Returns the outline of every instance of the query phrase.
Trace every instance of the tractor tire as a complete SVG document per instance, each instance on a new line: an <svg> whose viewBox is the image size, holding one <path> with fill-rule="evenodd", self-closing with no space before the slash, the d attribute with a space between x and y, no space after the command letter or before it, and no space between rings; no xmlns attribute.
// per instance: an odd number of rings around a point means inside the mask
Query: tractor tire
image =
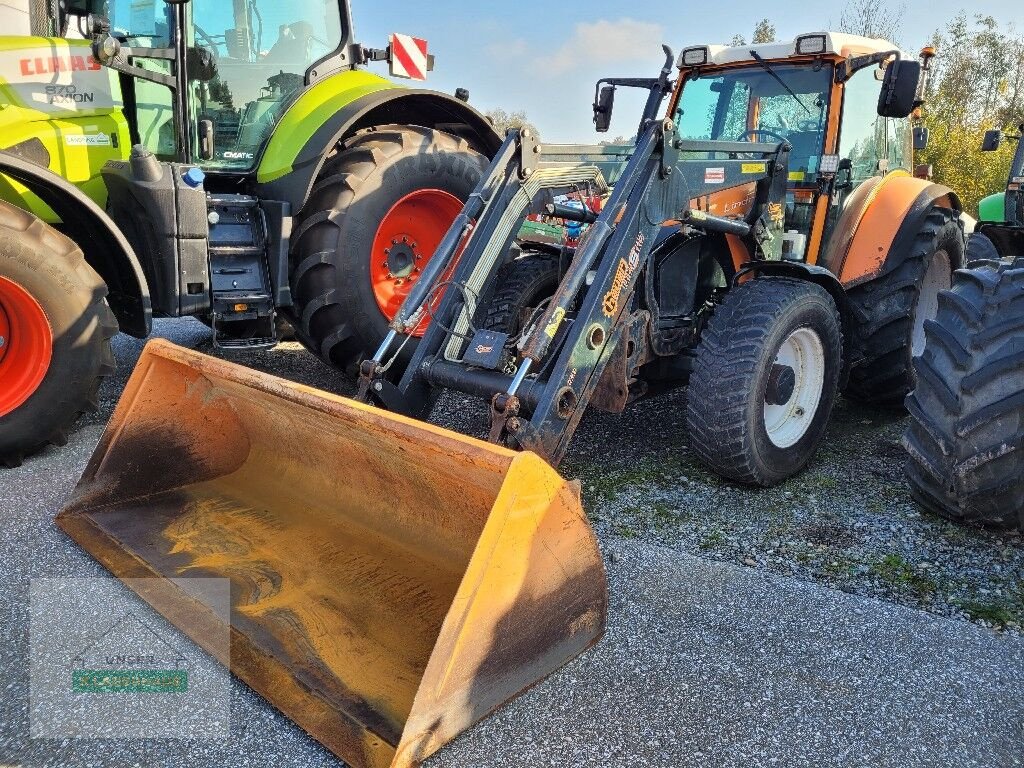
<svg viewBox="0 0 1024 768"><path fill-rule="evenodd" d="M1000 255L997 248L990 238L983 234L979 233L972 233L968 238L966 247L964 265L970 268L977 262L1000 261Z"/></svg>
<svg viewBox="0 0 1024 768"><path fill-rule="evenodd" d="M97 409L99 383L115 369L110 340L119 328L106 302L107 286L85 261L82 252L74 242L32 214L0 200L0 335L5 339L0 347L0 465L19 466L23 459L50 444L65 445L68 429L83 411Z"/></svg>
<svg viewBox="0 0 1024 768"><path fill-rule="evenodd" d="M702 335L688 389L686 408L690 447L707 467L730 480L756 486L772 486L801 470L811 458L823 436L835 401L843 366L843 338L838 310L828 291L810 282L787 278L767 277L751 280L730 291L714 313Z"/></svg>
<svg viewBox="0 0 1024 768"><path fill-rule="evenodd" d="M902 440L909 454L905 470L913 498L925 509L954 520L1004 528L1024 529L1024 301L1024 268L1006 260L956 272L953 290L941 293L937 318L926 324L927 341L924 354L915 360L919 383L906 402L912 418Z"/></svg>
<svg viewBox="0 0 1024 768"><path fill-rule="evenodd" d="M291 258L292 320L299 341L326 362L354 376L361 361L375 352L404 297L486 169L488 160L473 150L465 140L436 130L409 126L384 126L365 130L343 144L327 162L296 222ZM400 371L411 355L415 344L406 344L395 370Z"/></svg>
<svg viewBox="0 0 1024 768"><path fill-rule="evenodd" d="M557 257L540 254L529 254L516 259L504 267L499 276L497 286L487 309L483 327L501 332L513 337L519 334L537 307L553 296L559 285L561 276Z"/></svg>
<svg viewBox="0 0 1024 768"><path fill-rule="evenodd" d="M848 295L855 319L850 352L853 365L844 393L850 399L874 406L897 409L902 408L907 394L915 387L913 357L922 351L924 344L924 322L936 314L938 293L951 285L952 272L964 262L965 242L962 221L949 210L934 208L927 216L910 249L903 253L890 253L880 276L850 289Z"/></svg>

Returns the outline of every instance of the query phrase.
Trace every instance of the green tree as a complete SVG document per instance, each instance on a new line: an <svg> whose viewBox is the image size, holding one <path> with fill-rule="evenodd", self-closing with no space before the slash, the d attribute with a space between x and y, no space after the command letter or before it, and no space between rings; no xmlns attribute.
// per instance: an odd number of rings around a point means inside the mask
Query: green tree
<svg viewBox="0 0 1024 768"><path fill-rule="evenodd" d="M841 17L839 28L842 32L887 40L898 45L901 37L901 19L905 16L906 4L892 5L886 0L849 0L844 7Z"/></svg>
<svg viewBox="0 0 1024 768"><path fill-rule="evenodd" d="M1004 188L1013 149L1008 141L997 153L982 153L981 144L985 130L993 128L1013 130L1024 121L1024 38L1010 25L1002 28L993 17L979 14L970 19L962 12L932 36L931 44L938 50L926 92L927 122L932 131L929 146L920 156L920 161L932 164L936 180L956 190L969 213L975 214L980 198Z"/></svg>
<svg viewBox="0 0 1024 768"><path fill-rule="evenodd" d="M500 135L504 135L508 130L514 128L518 129L527 128L539 139L540 133L532 122L529 121L528 117L524 110L508 112L500 107L486 111L485 116L493 125L495 129Z"/></svg>
<svg viewBox="0 0 1024 768"><path fill-rule="evenodd" d="M757 23L754 30L752 40L752 44L764 44L771 43L776 41L776 29L773 23L769 19L765 18Z"/></svg>

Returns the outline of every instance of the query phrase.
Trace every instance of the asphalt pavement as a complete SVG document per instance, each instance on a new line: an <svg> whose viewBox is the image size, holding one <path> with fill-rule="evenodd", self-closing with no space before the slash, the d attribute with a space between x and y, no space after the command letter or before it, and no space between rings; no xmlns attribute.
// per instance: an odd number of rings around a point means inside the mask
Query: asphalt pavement
<svg viewBox="0 0 1024 768"><path fill-rule="evenodd" d="M1024 641L1018 631L999 631L865 595L839 591L822 582L703 556L671 537L606 524L607 509L594 518L608 569L611 598L608 631L600 644L452 743L426 763L431 768L578 766L1011 766L1024 764ZM114 340L120 371L103 389L100 413L84 418L65 448L48 450L14 470L0 472L0 670L0 766L337 766L341 763L239 681L231 679L229 736L202 740L31 738L33 694L29 681L29 594L31 579L104 577L106 572L53 525L52 518L71 491L86 462L142 344L122 336ZM271 352L247 356L244 362L285 377L345 394L352 386L291 344ZM206 349L209 331L193 321L158 322L157 333L185 346ZM1000 553L1002 567L1018 568L1019 539L982 538L971 545ZM643 487L628 487L630 505L664 506L664 495L645 496ZM581 446L600 443L604 420L590 434L581 429ZM589 457L576 453L567 466L582 466ZM787 497L743 496L776 504ZM604 502L591 486L591 506ZM687 496L674 497L682 515ZM173 628L160 625L159 632L175 635ZM179 634L173 642L189 645Z"/></svg>

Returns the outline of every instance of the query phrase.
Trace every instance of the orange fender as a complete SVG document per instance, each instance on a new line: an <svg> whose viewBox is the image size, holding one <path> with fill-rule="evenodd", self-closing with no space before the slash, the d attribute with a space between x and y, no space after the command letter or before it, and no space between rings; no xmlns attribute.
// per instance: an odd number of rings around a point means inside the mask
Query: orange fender
<svg viewBox="0 0 1024 768"><path fill-rule="evenodd" d="M885 176L872 178L859 185L847 201L821 264L835 274L846 288L874 279L882 273L890 253L901 239L901 233L916 233L924 218L933 207L947 208L957 213L963 209L958 197L947 187L914 177L903 171L895 171Z"/></svg>

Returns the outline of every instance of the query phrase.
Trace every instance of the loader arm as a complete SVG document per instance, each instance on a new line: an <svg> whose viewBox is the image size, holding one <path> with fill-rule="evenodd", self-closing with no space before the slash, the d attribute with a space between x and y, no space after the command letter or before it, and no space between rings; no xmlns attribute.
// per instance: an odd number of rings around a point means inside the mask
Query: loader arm
<svg viewBox="0 0 1024 768"><path fill-rule="evenodd" d="M546 192L586 180L605 181L601 168L573 158L556 146L539 147L528 131L511 133L477 189L443 241L415 293L411 294L392 324L392 332L376 356L361 367L360 397L422 419L427 417L440 390L453 389L481 396L491 405L491 441L533 451L557 466L580 419L599 389L605 369L622 344L638 356L648 347L646 312L637 312L633 298L638 277L647 265L658 231L671 219L690 228L740 236L753 259L778 259L781 254L781 231L789 148L787 144L680 141L670 120L648 122L616 183L606 206L575 253L556 292L519 347L522 356L514 371L486 367L469 351L494 339L478 333L474 325L477 297L487 297L523 217L542 203ZM692 200L756 182L755 201L746 218L721 218L690 208ZM433 320L399 383L387 381L388 356L401 346L400 338L419 322L427 304ZM434 307L434 298L443 287L447 290ZM460 243L463 249L452 272Z"/></svg>

